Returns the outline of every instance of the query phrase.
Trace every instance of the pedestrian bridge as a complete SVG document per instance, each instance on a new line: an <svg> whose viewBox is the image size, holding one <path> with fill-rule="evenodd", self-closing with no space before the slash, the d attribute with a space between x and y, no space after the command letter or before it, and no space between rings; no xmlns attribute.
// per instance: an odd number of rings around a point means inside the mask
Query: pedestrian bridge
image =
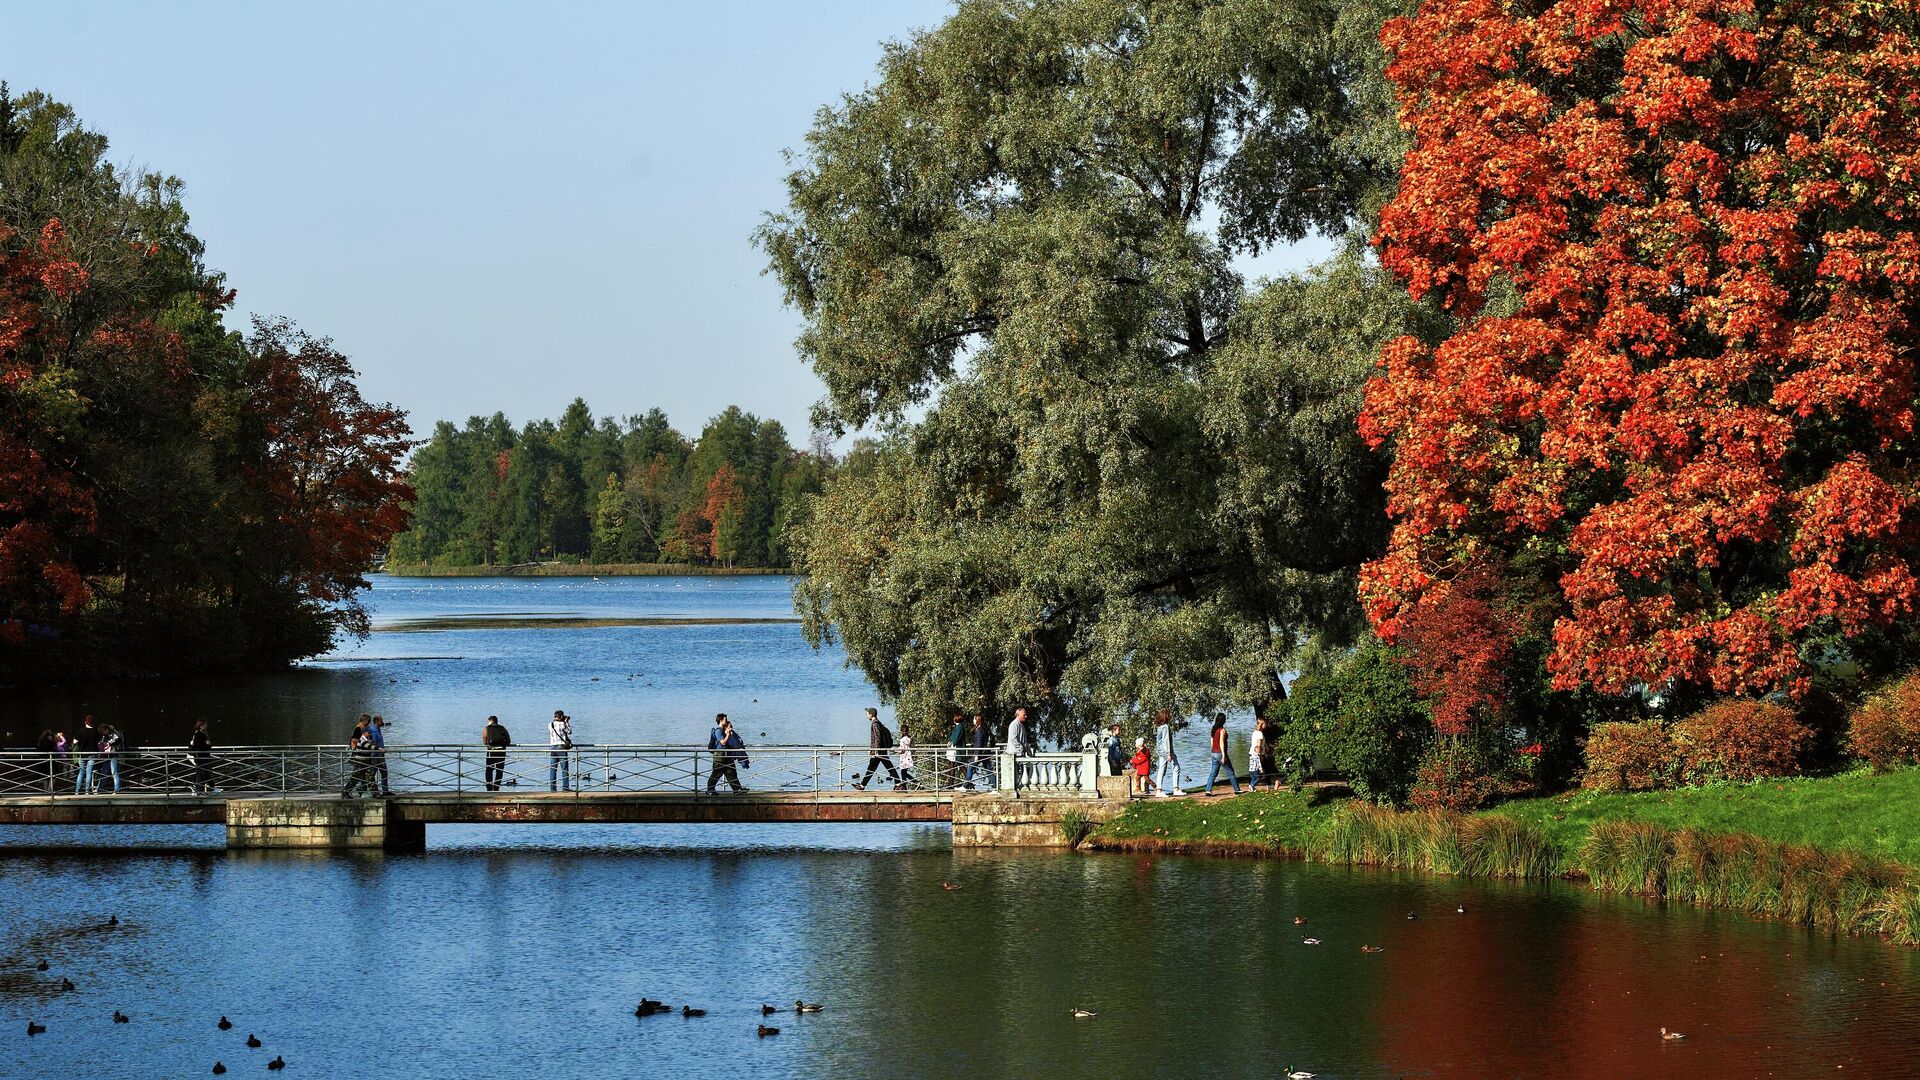
<svg viewBox="0 0 1920 1080"><path fill-rule="evenodd" d="M1059 804L1100 798L1097 756L1074 752L1014 756L999 749L915 748L909 769L898 750L886 754L898 778L883 764L867 775L871 752L865 746L775 746L747 748L743 760L726 761L726 753L678 746L584 745L565 750L525 746L493 752L478 746L398 745L367 754L335 746L226 747L200 759L185 750L144 749L119 756L117 788L105 759L11 751L0 753L0 825L225 824L230 847L419 848L427 825L456 823L955 822L973 839L1019 834L1045 841L1047 819L1059 820ZM741 786L733 790L726 764Z"/></svg>

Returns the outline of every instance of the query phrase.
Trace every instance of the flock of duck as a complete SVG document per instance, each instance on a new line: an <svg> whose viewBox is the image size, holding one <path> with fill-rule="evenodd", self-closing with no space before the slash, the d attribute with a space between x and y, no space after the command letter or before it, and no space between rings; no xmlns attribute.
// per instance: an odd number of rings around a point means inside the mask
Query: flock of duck
<svg viewBox="0 0 1920 1080"><path fill-rule="evenodd" d="M27 1036L31 1038L47 1032L47 1024L28 1019ZM271 1071L278 1071L287 1067L283 1056L277 1055L264 1066ZM112 1013L112 1024L131 1024L133 1019L116 1008ZM244 1043L249 1049L261 1049L265 1045L254 1033L248 1033ZM216 1023L216 1028L222 1032L232 1030L234 1025L227 1016L221 1015ZM60 987L63 992L75 992L78 986L68 977L63 975L60 980ZM210 1072L215 1075L223 1075L229 1071L222 1061L216 1059ZM120 924L116 915L111 917L97 929L116 929ZM47 960L41 959L36 965L36 970L43 973L48 972L51 966Z"/></svg>
<svg viewBox="0 0 1920 1080"><path fill-rule="evenodd" d="M701 1018L707 1015L705 1008L697 1008L684 1004L677 1010L659 1000L643 997L634 1011L636 1018L644 1018L659 1014L677 1012L685 1019ZM821 1012L824 1006L817 1003L808 1003L796 998L792 1010L795 1014L802 1015ZM770 1026L762 1022L757 1027L757 1035L761 1038L780 1035L780 1028ZM760 1007L762 1018L783 1011L780 1007L763 1003Z"/></svg>
<svg viewBox="0 0 1920 1080"><path fill-rule="evenodd" d="M685 1019L704 1018L707 1014L706 1009L684 1004L677 1010L659 1000L642 997L634 1012L636 1019L677 1012ZM823 1005L796 999L791 1009L797 1016L821 1012ZM1314 1074L1287 1066L1281 1074L1291 1080L1312 1080ZM780 1035L780 1028L761 1022L755 1031L760 1038ZM32 1037L47 1032L47 1025L29 1019L26 1034ZM1660 1027L1660 1037L1666 1041L1684 1040L1685 1034ZM1076 1006L1070 1013L1076 1019L1096 1018L1099 1013ZM271 1071L283 1070L286 1066L283 1056L277 1055L264 1066ZM255 1035L249 1032L244 1043L250 1049L261 1049L265 1044ZM759 1009L763 1018L785 1010L763 1002ZM221 1032L233 1030L234 1024L223 1014L215 1024ZM130 1024L132 1019L115 1008L111 1021L116 1024ZM1364 944L1360 948L1361 953L1374 954L1386 951L1383 946ZM61 976L61 989L69 993L78 989L69 977ZM216 1060L210 1071L215 1075L224 1075L228 1070L222 1061ZM1301 944L1318 947L1323 941L1314 937L1306 937ZM43 973L50 970L50 963L42 958L35 969ZM117 916L110 916L104 928L119 927ZM1303 916L1294 916L1294 925L1305 925L1307 921ZM1459 904L1455 913L1467 914L1467 907ZM943 881L943 888L950 890L960 887ZM1417 920L1416 912L1407 912L1407 920Z"/></svg>

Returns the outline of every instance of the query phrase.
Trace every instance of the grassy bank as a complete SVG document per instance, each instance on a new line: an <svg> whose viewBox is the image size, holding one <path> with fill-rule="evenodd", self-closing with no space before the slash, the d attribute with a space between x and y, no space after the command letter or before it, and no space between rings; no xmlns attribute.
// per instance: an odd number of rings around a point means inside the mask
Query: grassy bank
<svg viewBox="0 0 1920 1080"><path fill-rule="evenodd" d="M1801 778L1736 785L1718 785L1661 792L1610 793L1576 792L1552 798L1515 801L1490 811L1530 824L1546 833L1562 848L1576 851L1598 821L1628 821L1721 833L1740 833L1796 845L1882 857L1920 869L1920 768L1874 774L1863 770L1829 777Z"/></svg>
<svg viewBox="0 0 1920 1080"><path fill-rule="evenodd" d="M1083 844L1091 849L1296 857L1339 864L1383 866L1452 875L1542 880L1554 876L1585 878L1597 889L1695 903L1855 933L1880 933L1901 944L1920 944L1920 815L1913 812L1920 793L1920 769L1651 793L1604 795L1586 793L1512 803L1475 815L1385 810L1352 800L1328 800L1315 793L1256 793L1236 798L1137 801Z"/></svg>
<svg viewBox="0 0 1920 1080"><path fill-rule="evenodd" d="M389 563L381 571L390 576L432 578L501 577L609 577L632 576L760 576L789 574L792 570L785 568L745 567L718 567L663 563L578 564L562 563L537 563L506 566L443 566Z"/></svg>

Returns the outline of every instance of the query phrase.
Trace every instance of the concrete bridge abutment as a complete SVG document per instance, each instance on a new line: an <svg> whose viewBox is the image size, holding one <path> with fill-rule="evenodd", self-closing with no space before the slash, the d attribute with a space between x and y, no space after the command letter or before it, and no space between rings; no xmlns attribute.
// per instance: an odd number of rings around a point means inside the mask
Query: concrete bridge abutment
<svg viewBox="0 0 1920 1080"><path fill-rule="evenodd" d="M425 848L425 822L399 819L385 800L260 798L229 800L226 805L227 848L239 850L305 849L351 849L397 851L419 851Z"/></svg>

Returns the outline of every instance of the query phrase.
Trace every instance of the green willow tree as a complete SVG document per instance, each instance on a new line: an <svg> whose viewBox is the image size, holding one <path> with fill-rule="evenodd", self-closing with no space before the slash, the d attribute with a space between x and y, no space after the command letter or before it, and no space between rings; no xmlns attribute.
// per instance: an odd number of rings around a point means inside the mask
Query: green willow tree
<svg viewBox="0 0 1920 1080"><path fill-rule="evenodd" d="M948 708L1034 708L1042 731L1060 738L1105 718L1166 706L1180 713L1279 699L1283 674L1323 644L1344 644L1363 628L1353 598L1356 566L1382 545L1381 463L1353 434L1360 389L1381 341L1418 329L1416 313L1355 247L1321 271L1248 291L1234 260L1310 234L1355 234L1389 193L1401 148L1376 37L1385 8L1290 0L1149 4L1111 0L978 0L908 44L889 47L878 84L822 112L789 185L789 209L767 221L758 237L805 326L797 347L828 387L815 423L833 432L873 428L793 533L797 607L811 641L841 640L851 660L908 719L932 719Z"/></svg>

